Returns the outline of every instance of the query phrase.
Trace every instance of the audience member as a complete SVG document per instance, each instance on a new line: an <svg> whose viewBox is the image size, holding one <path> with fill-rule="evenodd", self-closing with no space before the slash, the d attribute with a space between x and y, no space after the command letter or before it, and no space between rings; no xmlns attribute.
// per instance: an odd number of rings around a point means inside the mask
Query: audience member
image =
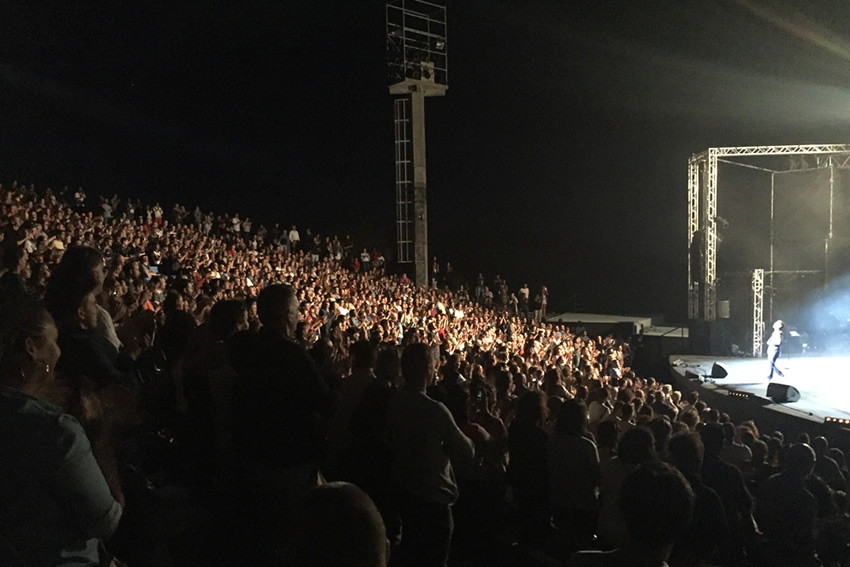
<svg viewBox="0 0 850 567"><path fill-rule="evenodd" d="M0 509L0 536L7 545L0 545L3 555L0 560L3 565L108 565L111 559L103 544L115 531L121 518L123 498L118 478L105 477L94 457L89 439L78 421L48 399L55 386L55 368L61 352L57 343L58 333L51 317L44 308L32 301L25 301L17 305L4 307L0 314L0 486L2 490L2 505Z"/></svg>
<svg viewBox="0 0 850 567"><path fill-rule="evenodd" d="M581 551L568 562L568 567L618 566L653 567L666 565L676 542L690 523L693 509L694 495L687 480L672 466L659 462L651 462L638 466L625 477L618 503L627 533L627 542L613 551Z"/></svg>
<svg viewBox="0 0 850 567"><path fill-rule="evenodd" d="M406 347L402 355L401 363L404 385L390 400L388 415L388 428L393 451L392 480L397 489L402 529L401 543L393 557L393 565L442 566L447 565L453 529L452 506L458 495L451 459L472 458L474 445L459 429L448 409L442 404L427 397L424 390L435 380L436 362L432 350L424 343L415 343Z"/></svg>

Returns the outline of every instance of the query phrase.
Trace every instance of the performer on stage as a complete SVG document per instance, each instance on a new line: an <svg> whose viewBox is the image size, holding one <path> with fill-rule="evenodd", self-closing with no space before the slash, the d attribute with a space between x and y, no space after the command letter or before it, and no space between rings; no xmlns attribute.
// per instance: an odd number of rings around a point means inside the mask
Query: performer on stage
<svg viewBox="0 0 850 567"><path fill-rule="evenodd" d="M767 342L767 357L770 363L770 372L767 380L771 380L776 373L780 377L784 376L783 372L775 365L780 356L782 343L784 342L784 322L778 319L773 325L773 331Z"/></svg>

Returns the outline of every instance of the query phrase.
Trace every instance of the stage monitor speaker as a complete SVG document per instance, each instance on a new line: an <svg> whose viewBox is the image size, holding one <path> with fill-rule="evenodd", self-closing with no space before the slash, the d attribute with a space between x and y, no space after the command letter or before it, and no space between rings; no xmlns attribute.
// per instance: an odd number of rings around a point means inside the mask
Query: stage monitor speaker
<svg viewBox="0 0 850 567"><path fill-rule="evenodd" d="M725 378L728 376L728 372L723 366L716 362L712 366L710 377L715 378Z"/></svg>
<svg viewBox="0 0 850 567"><path fill-rule="evenodd" d="M686 370L685 373L685 378L689 380L698 380L702 377L698 374L697 374L690 370Z"/></svg>
<svg viewBox="0 0 850 567"><path fill-rule="evenodd" d="M767 397L777 403L786 403L799 401L801 397L799 390L792 386L773 382L769 382L767 390Z"/></svg>

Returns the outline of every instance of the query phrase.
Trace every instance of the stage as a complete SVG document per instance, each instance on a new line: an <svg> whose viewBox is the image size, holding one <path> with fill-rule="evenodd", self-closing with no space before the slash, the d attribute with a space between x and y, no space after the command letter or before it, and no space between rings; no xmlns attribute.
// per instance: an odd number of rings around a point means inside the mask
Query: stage
<svg viewBox="0 0 850 567"><path fill-rule="evenodd" d="M730 391L742 392L753 395L749 400L744 399L741 403L748 402L755 413L755 407L760 406L758 413L763 415L765 410L803 419L812 422L822 423L826 416L850 419L850 380L847 370L850 366L850 355L845 356L804 354L788 356L783 355L777 365L786 376L773 378L773 382L790 385L798 389L801 396L798 402L777 404L766 397L768 366L767 359L713 357L693 355L672 355L668 358L673 376L684 391L697 389L710 405L714 406L716 402L732 398ZM710 375L712 366L716 361L728 371L728 376L721 379L702 378L696 379L686 377L686 372L704 376ZM739 405L738 410L748 407Z"/></svg>

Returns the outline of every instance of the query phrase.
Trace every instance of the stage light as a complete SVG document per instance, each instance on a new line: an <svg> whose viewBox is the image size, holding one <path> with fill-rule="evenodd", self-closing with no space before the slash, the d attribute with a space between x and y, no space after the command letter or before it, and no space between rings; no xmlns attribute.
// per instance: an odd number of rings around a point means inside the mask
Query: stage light
<svg viewBox="0 0 850 567"><path fill-rule="evenodd" d="M741 391L733 390L729 390L728 395L732 397L750 400L753 396L751 393Z"/></svg>
<svg viewBox="0 0 850 567"><path fill-rule="evenodd" d="M824 420L824 424L833 424L845 426L850 426L850 419L845 418L831 417L827 416Z"/></svg>

